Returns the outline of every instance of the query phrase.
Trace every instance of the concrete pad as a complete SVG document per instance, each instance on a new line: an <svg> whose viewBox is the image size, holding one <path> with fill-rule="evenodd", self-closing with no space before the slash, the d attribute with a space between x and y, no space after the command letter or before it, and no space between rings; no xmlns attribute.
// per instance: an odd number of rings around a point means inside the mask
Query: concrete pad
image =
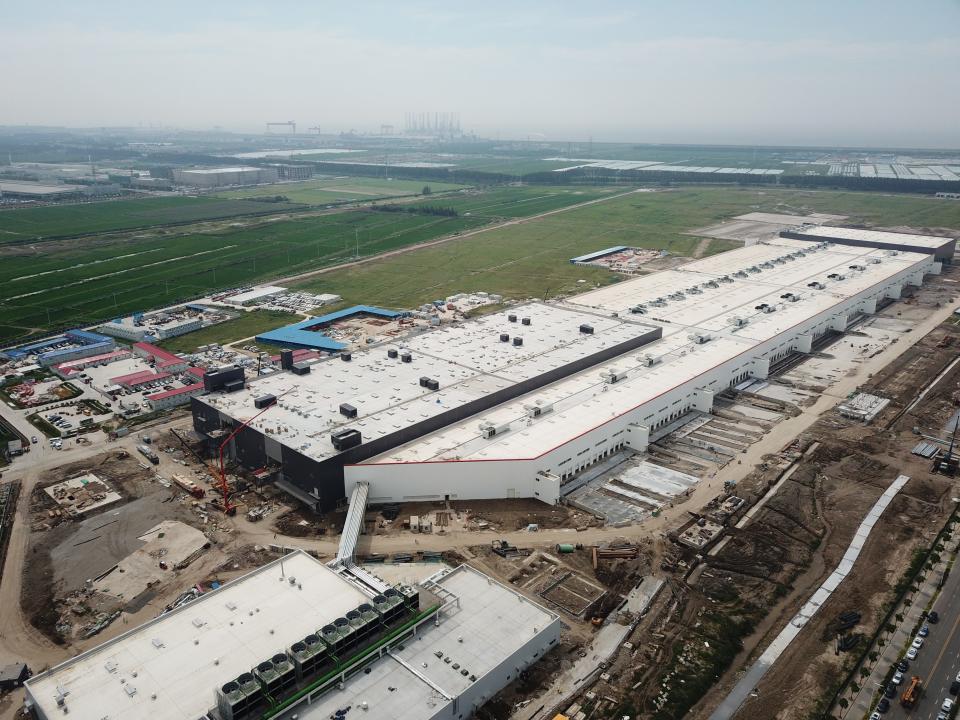
<svg viewBox="0 0 960 720"><path fill-rule="evenodd" d="M152 528L138 539L145 542L144 546L124 558L114 569L93 584L97 591L114 596L122 600L130 601L148 589L173 577L173 571L188 564L209 545L209 541L201 531L177 521L165 521ZM161 562L165 564L166 570L160 567Z"/></svg>

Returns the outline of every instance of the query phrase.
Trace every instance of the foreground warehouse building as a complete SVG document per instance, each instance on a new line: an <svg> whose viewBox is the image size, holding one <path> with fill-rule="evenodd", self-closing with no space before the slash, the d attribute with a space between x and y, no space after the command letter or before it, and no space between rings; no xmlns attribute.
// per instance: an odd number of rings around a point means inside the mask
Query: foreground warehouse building
<svg viewBox="0 0 960 720"><path fill-rule="evenodd" d="M710 412L715 395L750 377L766 378L772 366L793 354L811 352L815 344L900 294L905 285L921 285L925 274L938 273L941 265L925 246L914 252L782 239L729 252L576 296L561 304L533 303L409 338L399 347L380 347L314 365L309 375L276 374L234 392L192 399L195 429L216 441L277 397L277 405L237 435L230 450L239 462L251 468L276 467L280 484L319 508L330 508L359 482L369 483L369 502L530 497L554 504L561 497L563 484L585 468L626 446L640 452L693 411Z"/></svg>
<svg viewBox="0 0 960 720"><path fill-rule="evenodd" d="M390 587L362 570L328 567L301 551L270 564L32 678L26 684L26 704L40 720L69 716L86 720L240 720L265 718L323 720L348 714L372 720L459 720L467 717L559 641L560 617L467 566L442 570L415 589L408 586Z"/></svg>

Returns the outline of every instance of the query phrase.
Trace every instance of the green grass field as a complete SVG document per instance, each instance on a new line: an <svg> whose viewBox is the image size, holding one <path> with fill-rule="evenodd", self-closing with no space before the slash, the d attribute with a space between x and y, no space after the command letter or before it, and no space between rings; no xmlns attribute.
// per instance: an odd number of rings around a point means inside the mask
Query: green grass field
<svg viewBox="0 0 960 720"><path fill-rule="evenodd" d="M223 344L254 336L271 329L296 322L301 318L296 314L272 310L256 310L244 314L235 319L226 321L188 334L179 336L160 342L160 346L171 351L181 353L192 353L198 346L216 343Z"/></svg>
<svg viewBox="0 0 960 720"><path fill-rule="evenodd" d="M484 207L481 213L452 217L360 210L282 220L218 232L161 235L132 241L115 240L93 244L83 240L58 243L54 250L44 245L29 253L7 253L0 264L0 342L55 329L107 320L125 313L168 305L215 291L349 261L357 255L365 257L474 229L499 219L529 215L584 201L610 190L582 192L565 189L517 188L470 195L469 207Z"/></svg>
<svg viewBox="0 0 960 720"><path fill-rule="evenodd" d="M288 198L291 202L312 205L318 205L341 202L353 202L420 194L425 186L429 186L433 193L438 193L462 189L466 186L438 182L375 178L349 177L324 177L302 182L277 184L220 193L219 197L231 199L239 199L280 195Z"/></svg>
<svg viewBox="0 0 960 720"><path fill-rule="evenodd" d="M676 255L690 255L701 240L685 233L749 211L784 212L825 212L850 215L852 220L880 224L905 223L920 227L946 226L960 228L960 204L913 196L880 196L863 193L814 192L791 190L730 189L709 187L653 193L639 193L513 226L492 230L473 237L325 274L302 284L313 291L335 292L351 303L370 303L398 307L410 307L458 292L483 290L514 298L547 297L582 291L598 284L614 282L619 278L605 270L571 265L571 257L618 244L667 250ZM708 255L739 246L735 243L713 239L704 251Z"/></svg>
<svg viewBox="0 0 960 720"><path fill-rule="evenodd" d="M209 197L159 197L146 199L125 200L9 210L0 210L0 245L13 242L71 236L170 224L183 223L281 211L295 206L284 203L249 202Z"/></svg>

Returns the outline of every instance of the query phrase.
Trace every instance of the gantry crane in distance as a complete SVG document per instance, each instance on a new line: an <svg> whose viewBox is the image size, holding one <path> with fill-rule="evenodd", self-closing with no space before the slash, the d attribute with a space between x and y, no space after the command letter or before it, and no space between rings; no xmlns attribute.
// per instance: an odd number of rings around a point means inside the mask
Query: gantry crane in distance
<svg viewBox="0 0 960 720"><path fill-rule="evenodd" d="M292 134L296 134L296 123L293 121L288 121L284 122L266 122L266 130L269 134L271 127L277 126L281 126L290 127L292 131Z"/></svg>
<svg viewBox="0 0 960 720"><path fill-rule="evenodd" d="M230 494L225 472L224 459L224 450L231 440L243 429L248 426L259 417L277 405L279 398L275 398L268 406L264 408L233 430L220 445L218 449L218 462L219 476L217 484L222 496L223 512L227 515L232 516L236 514L236 507L230 500Z"/></svg>

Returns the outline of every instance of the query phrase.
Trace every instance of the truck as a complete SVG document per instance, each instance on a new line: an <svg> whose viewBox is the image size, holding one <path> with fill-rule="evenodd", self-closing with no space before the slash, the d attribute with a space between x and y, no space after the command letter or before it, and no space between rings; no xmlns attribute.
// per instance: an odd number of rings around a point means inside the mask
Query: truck
<svg viewBox="0 0 960 720"><path fill-rule="evenodd" d="M205 492L203 488L190 479L180 474L173 474L172 478L179 487L192 496L196 498L204 498Z"/></svg>
<svg viewBox="0 0 960 720"><path fill-rule="evenodd" d="M914 706L919 697L922 690L922 679L918 676L913 676L909 684L908 684L901 697L901 704L906 708L910 708Z"/></svg>
<svg viewBox="0 0 960 720"><path fill-rule="evenodd" d="M155 452L145 445L137 445L137 450L154 465L159 464L159 458Z"/></svg>

